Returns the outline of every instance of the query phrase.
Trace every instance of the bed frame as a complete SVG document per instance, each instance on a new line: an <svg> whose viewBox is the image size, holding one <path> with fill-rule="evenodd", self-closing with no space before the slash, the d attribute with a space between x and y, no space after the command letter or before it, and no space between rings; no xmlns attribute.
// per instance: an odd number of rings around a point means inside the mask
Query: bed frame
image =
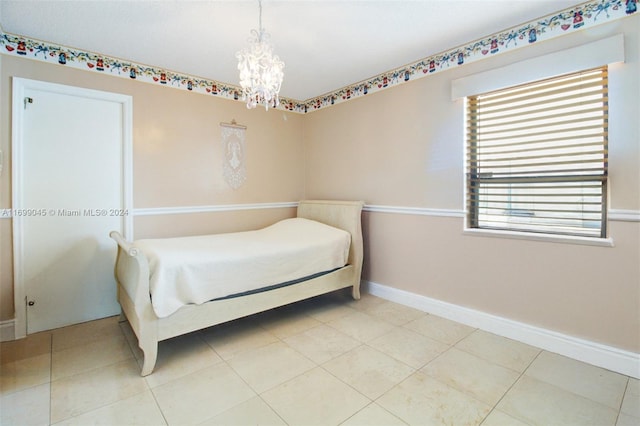
<svg viewBox="0 0 640 426"><path fill-rule="evenodd" d="M360 299L359 289L363 257L363 245L361 223L361 213L364 203L360 201L326 201L308 200L299 202L296 216L315 220L347 231L352 235L347 265L335 271L299 283L238 297L210 301L200 305L188 305L166 318L158 318L152 308L149 286L149 266L146 257L133 243L126 240L115 230L109 234L118 243L118 248L115 269L115 275L118 286L118 300L122 309L122 314L129 322L138 339L138 345L145 355L141 375L145 376L152 373L157 359L158 342L164 340L222 323L351 286L353 299Z"/></svg>

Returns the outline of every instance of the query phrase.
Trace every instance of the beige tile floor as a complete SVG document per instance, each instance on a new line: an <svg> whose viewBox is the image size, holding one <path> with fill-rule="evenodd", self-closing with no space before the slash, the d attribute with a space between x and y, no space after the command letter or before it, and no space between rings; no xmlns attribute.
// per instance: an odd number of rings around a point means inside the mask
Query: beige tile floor
<svg viewBox="0 0 640 426"><path fill-rule="evenodd" d="M640 381L365 294L357 303L342 292L336 293L162 342L155 372L144 379L140 375L141 354L128 324L114 317L32 335L26 339L0 344L0 425L183 425L187 424L216 425L478 425L640 425Z"/></svg>

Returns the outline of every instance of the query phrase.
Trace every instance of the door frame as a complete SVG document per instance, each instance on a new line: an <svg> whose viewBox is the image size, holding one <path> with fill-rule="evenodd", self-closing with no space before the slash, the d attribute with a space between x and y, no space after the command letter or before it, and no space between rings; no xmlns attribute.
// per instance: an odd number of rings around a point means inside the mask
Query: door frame
<svg viewBox="0 0 640 426"><path fill-rule="evenodd" d="M15 189L23 186L23 169L24 113L26 105L26 90L35 90L120 103L122 107L122 135L121 139L122 149L122 187L123 207L130 213L125 216L122 230L126 238L133 238L133 212L132 157L133 123L133 100L132 96L29 79L13 77L11 167L12 173L12 208L14 212L24 207L21 192ZM15 319L14 326L15 339L26 337L27 333L27 310L23 260L24 252L24 245L22 240L23 222L22 217L14 214L12 218L13 244L13 275Z"/></svg>

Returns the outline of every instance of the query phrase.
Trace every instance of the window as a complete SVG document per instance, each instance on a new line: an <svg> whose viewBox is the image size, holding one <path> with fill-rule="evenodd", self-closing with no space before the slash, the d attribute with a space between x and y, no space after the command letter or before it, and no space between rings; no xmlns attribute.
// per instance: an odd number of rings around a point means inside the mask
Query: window
<svg viewBox="0 0 640 426"><path fill-rule="evenodd" d="M590 70L536 82L467 98L467 227L472 228L606 238L607 186L607 152L608 112L607 67Z"/></svg>

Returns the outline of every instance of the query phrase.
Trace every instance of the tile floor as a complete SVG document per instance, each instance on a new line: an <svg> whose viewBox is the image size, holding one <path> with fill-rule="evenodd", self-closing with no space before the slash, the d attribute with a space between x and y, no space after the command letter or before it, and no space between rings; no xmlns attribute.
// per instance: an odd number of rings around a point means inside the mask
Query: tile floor
<svg viewBox="0 0 640 426"><path fill-rule="evenodd" d="M162 342L155 372L144 379L139 375L141 354L128 324L115 317L32 335L26 339L0 344L0 424L5 425L147 425L256 425L511 425L640 425L640 381L365 294L357 303L342 291Z"/></svg>

